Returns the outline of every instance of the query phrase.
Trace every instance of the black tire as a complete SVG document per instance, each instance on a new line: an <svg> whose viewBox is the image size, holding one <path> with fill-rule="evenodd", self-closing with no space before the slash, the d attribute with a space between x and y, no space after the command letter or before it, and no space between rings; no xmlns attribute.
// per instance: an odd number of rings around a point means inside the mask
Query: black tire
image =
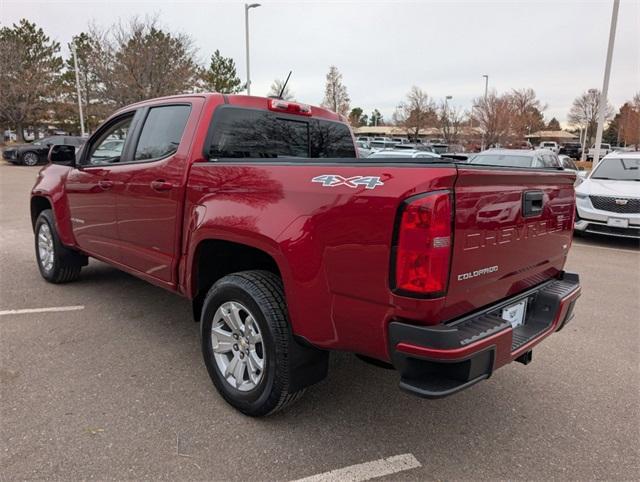
<svg viewBox="0 0 640 482"><path fill-rule="evenodd" d="M39 164L40 160L38 155L34 152L28 151L22 155L22 163L26 166L35 166Z"/></svg>
<svg viewBox="0 0 640 482"><path fill-rule="evenodd" d="M272 414L290 405L300 398L305 389L294 389L291 384L292 372L292 343L296 343L291 336L281 279L268 271L245 271L225 276L214 284L205 297L201 319L201 338L204 361L213 383L225 401L246 415L257 417ZM214 358L211 336L211 329L217 309L229 301L239 303L247 307L256 321L261 332L264 357L264 370L260 381L251 391L241 391L232 386L222 374Z"/></svg>
<svg viewBox="0 0 640 482"><path fill-rule="evenodd" d="M79 276L83 265L86 265L86 257L77 252L66 247L62 244L58 235L52 211L48 209L42 211L37 218L35 226L35 247L37 264L41 274L44 279L52 283L66 283L76 280ZM53 250L52 263L49 267L41 258L39 246L39 237L45 230L44 226L47 227L52 239Z"/></svg>

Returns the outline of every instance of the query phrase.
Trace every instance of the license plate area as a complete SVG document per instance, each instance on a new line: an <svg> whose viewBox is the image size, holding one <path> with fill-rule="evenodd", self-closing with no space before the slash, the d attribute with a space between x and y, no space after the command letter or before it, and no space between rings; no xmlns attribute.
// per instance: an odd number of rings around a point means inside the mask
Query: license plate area
<svg viewBox="0 0 640 482"><path fill-rule="evenodd" d="M612 227L627 228L629 224L629 220L624 218L613 218L609 217L607 221L607 225Z"/></svg>
<svg viewBox="0 0 640 482"><path fill-rule="evenodd" d="M501 314L502 319L509 322L513 329L517 328L524 325L526 318L527 304L528 300L526 298L503 308Z"/></svg>

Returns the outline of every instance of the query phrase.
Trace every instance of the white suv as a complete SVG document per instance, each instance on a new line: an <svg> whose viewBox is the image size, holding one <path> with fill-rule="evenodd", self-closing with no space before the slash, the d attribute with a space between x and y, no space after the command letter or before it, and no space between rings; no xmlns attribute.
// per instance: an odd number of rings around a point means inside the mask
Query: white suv
<svg viewBox="0 0 640 482"><path fill-rule="evenodd" d="M614 152L604 157L597 165L595 169L576 187L576 211L575 228L576 232L584 232L640 239L640 152L629 153Z"/></svg>

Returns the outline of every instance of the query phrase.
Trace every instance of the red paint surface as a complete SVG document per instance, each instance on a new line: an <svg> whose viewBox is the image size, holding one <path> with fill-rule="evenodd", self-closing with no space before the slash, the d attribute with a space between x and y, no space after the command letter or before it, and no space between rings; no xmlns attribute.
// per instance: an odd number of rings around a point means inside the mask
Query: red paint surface
<svg viewBox="0 0 640 482"><path fill-rule="evenodd" d="M200 243L215 238L249 245L272 255L282 275L293 331L319 347L356 352L387 360L387 324L395 319L426 325L454 318L526 289L557 274L563 268L570 239L573 210L573 179L564 173L538 173L456 167L400 166L389 164L327 164L299 161L294 163L208 162L202 154L212 115L225 98L217 93L149 101L126 109L186 101L193 106L178 152L169 158L147 163L80 169L51 165L42 170L32 195L46 197L52 203L62 240L66 243L151 282L190 297L194 297L194 256ZM447 295L433 300L394 295L389 280L393 232L399 205L410 196L437 190L454 191L452 268ZM379 176L385 185L372 190L344 186L326 187L310 181L314 177L327 174L350 176ZM523 189L539 189L545 192L545 210L537 220L523 220L519 207ZM267 99L243 96L226 96L231 105L267 109ZM498 264L499 269L489 275L459 282L458 274ZM312 116L339 121L337 114L312 106ZM155 180L172 184L169 190L158 191L150 187ZM99 183L105 180L114 183L105 191ZM518 241L515 233L528 230ZM84 223L71 222L71 218L83 219Z"/></svg>

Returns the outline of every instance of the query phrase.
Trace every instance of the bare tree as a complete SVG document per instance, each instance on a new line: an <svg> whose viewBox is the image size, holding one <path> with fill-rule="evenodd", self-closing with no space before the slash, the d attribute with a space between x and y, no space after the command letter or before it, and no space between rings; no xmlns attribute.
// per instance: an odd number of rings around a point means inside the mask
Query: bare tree
<svg viewBox="0 0 640 482"><path fill-rule="evenodd" d="M345 86L342 81L342 75L335 66L330 66L328 74L327 72L324 98L321 105L326 108L345 116L348 114L350 105L350 99Z"/></svg>
<svg viewBox="0 0 640 482"><path fill-rule="evenodd" d="M505 142L508 138L510 133L511 121L513 110L509 95L498 96L494 90L485 97L481 97L474 100L474 118L484 133L485 144L490 145Z"/></svg>
<svg viewBox="0 0 640 482"><path fill-rule="evenodd" d="M102 100L114 107L118 107L149 98L196 91L199 85L198 81L199 69L195 59L195 51L191 38L184 34L175 34L163 31L158 25L157 19L148 17L143 20L135 17L125 24L120 23L105 31L93 27L90 34L95 48L92 63L100 82Z"/></svg>
<svg viewBox="0 0 640 482"><path fill-rule="evenodd" d="M464 116L464 112L458 107L450 105L446 102L442 102L438 109L438 116L439 126L442 132L442 134L448 144L456 144L459 140L459 135L463 124Z"/></svg>
<svg viewBox="0 0 640 482"><path fill-rule="evenodd" d="M526 135L536 131L541 130L545 127L543 114L542 113L546 108L537 97L535 91L530 88L514 89L507 95L511 104L511 132L513 136L518 138L518 140L522 140Z"/></svg>
<svg viewBox="0 0 640 482"><path fill-rule="evenodd" d="M417 139L422 129L430 126L434 126L438 124L438 116L436 107L434 101L423 90L414 85L406 96L405 100L398 105L393 115L393 120L397 125L406 129L407 133L413 140Z"/></svg>
<svg viewBox="0 0 640 482"><path fill-rule="evenodd" d="M597 129L598 112L600 104L600 91L596 89L590 89L575 99L569 111L568 118L569 123L574 126L579 128L586 129L586 138L589 145L591 145ZM607 99L605 107L605 122L613 118L614 112Z"/></svg>
<svg viewBox="0 0 640 482"><path fill-rule="evenodd" d="M273 83L271 84L270 89L267 95L271 97L276 97L280 96L281 91L282 93L281 98L284 100L291 101L295 100L294 94L287 83L286 87L284 84L286 82L280 79L275 79Z"/></svg>

